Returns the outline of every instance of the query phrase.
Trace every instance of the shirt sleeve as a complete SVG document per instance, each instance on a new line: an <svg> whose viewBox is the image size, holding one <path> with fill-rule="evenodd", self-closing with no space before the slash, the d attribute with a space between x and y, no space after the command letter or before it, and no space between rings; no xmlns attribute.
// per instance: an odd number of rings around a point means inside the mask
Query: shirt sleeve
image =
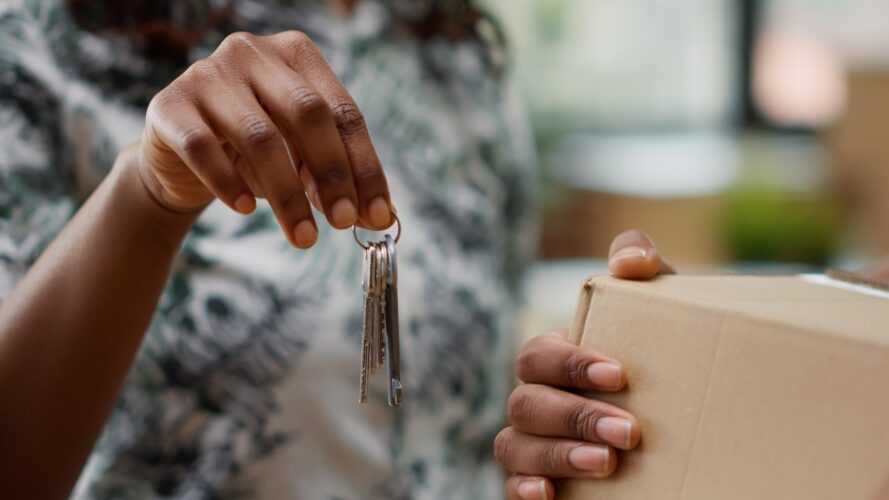
<svg viewBox="0 0 889 500"><path fill-rule="evenodd" d="M76 209L75 180L70 168L64 161L60 106L58 100L23 63L23 58L34 55L26 48L39 41L41 31L37 21L29 12L7 5L0 5L0 254L0 297L4 297L10 292L32 264L69 220ZM45 61L28 61L30 67L53 63L52 59Z"/></svg>

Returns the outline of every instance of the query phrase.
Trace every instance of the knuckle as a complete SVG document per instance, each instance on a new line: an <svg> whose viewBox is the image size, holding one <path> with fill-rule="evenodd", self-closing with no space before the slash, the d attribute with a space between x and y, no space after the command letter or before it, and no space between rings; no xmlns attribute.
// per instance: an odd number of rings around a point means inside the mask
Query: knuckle
<svg viewBox="0 0 889 500"><path fill-rule="evenodd" d="M551 445L545 447L541 456L542 466L546 474L557 474L567 468L567 458L566 454L562 448L556 445Z"/></svg>
<svg viewBox="0 0 889 500"><path fill-rule="evenodd" d="M383 181L383 174L381 170L377 168L359 168L354 171L354 175L356 182L360 182L362 184L375 184Z"/></svg>
<svg viewBox="0 0 889 500"><path fill-rule="evenodd" d="M298 30L288 30L288 35L294 45L306 47L307 46L314 46L314 44L309 36L305 33Z"/></svg>
<svg viewBox="0 0 889 500"><path fill-rule="evenodd" d="M290 92L290 100L293 114L297 119L312 123L314 123L322 119L324 115L328 113L328 107L322 96L315 90L304 87L297 87Z"/></svg>
<svg viewBox="0 0 889 500"><path fill-rule="evenodd" d="M502 465L507 466L510 461L514 445L514 431L511 427L507 427L498 433L495 438L493 446L495 459Z"/></svg>
<svg viewBox="0 0 889 500"><path fill-rule="evenodd" d="M183 75L184 80L200 82L216 79L219 73L217 65L212 61L206 58L197 61L190 66L188 68Z"/></svg>
<svg viewBox="0 0 889 500"><path fill-rule="evenodd" d="M232 33L226 37L220 45L220 49L223 51L233 51L254 50L257 42L257 37L249 33L241 31L243 32L238 32Z"/></svg>
<svg viewBox="0 0 889 500"><path fill-rule="evenodd" d="M355 103L347 102L339 104L333 108L332 112L337 128L342 136L352 136L363 133L366 129L366 123L363 115Z"/></svg>
<svg viewBox="0 0 889 500"><path fill-rule="evenodd" d="M146 110L146 122L152 122L160 118L164 115L166 106L171 100L166 88L157 94L150 100Z"/></svg>
<svg viewBox="0 0 889 500"><path fill-rule="evenodd" d="M603 415L598 409L592 408L586 404L579 404L570 409L565 416L565 427L572 437L583 440L592 440L595 436L595 427L596 421Z"/></svg>
<svg viewBox="0 0 889 500"><path fill-rule="evenodd" d="M254 149L265 149L277 143L280 139L280 135L276 128L267 120L254 114L250 114L241 119L242 130L244 134L243 139L248 147Z"/></svg>
<svg viewBox="0 0 889 500"><path fill-rule="evenodd" d="M286 211L289 213L295 211L299 211L299 215L303 215L303 208L308 208L300 203L302 194L301 192L292 189L279 193L276 197L276 203L281 209Z"/></svg>
<svg viewBox="0 0 889 500"><path fill-rule="evenodd" d="M199 155L207 150L215 139L212 134L207 128L195 127L183 131L179 136L179 143L182 150L186 155Z"/></svg>
<svg viewBox="0 0 889 500"><path fill-rule="evenodd" d="M318 186L329 186L341 184L346 182L349 180L350 174L348 168L344 165L339 163L335 163L322 168L321 174L317 179Z"/></svg>
<svg viewBox="0 0 889 500"><path fill-rule="evenodd" d="M314 44L309 36L303 32L296 30L290 30L280 34L287 48L289 53L301 54L309 50L314 50Z"/></svg>
<svg viewBox="0 0 889 500"><path fill-rule="evenodd" d="M536 339L531 341L517 354L515 364L516 376L521 380L527 382L531 381L535 378L538 371L538 366L539 362L537 353L532 344L536 342Z"/></svg>
<svg viewBox="0 0 889 500"><path fill-rule="evenodd" d="M563 366L564 372L568 380L576 387L586 387L588 385L587 371L592 362L591 360L577 353L570 354L564 361Z"/></svg>
<svg viewBox="0 0 889 500"><path fill-rule="evenodd" d="M534 398L527 386L523 385L516 388L509 397L507 403L507 415L508 421L514 425L519 424L525 421L532 410L534 402Z"/></svg>

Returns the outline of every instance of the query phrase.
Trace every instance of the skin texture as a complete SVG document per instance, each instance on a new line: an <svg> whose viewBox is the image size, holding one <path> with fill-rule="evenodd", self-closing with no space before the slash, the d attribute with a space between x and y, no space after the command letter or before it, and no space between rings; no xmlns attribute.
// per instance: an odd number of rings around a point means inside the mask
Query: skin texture
<svg viewBox="0 0 889 500"><path fill-rule="evenodd" d="M342 230L356 223L379 230L391 225L391 202L385 177L360 111L307 35L294 31L263 37L242 33L231 34L210 57L195 64L154 98L147 109L143 141L143 177L156 200L171 210L185 212L198 209L216 197L241 214L253 211L256 197L267 197L285 236L296 247L307 248L317 241L317 228L309 203L323 212L332 226Z"/></svg>
<svg viewBox="0 0 889 500"><path fill-rule="evenodd" d="M575 390L612 392L622 390L627 381L627 374L618 361L601 353L574 345L567 341L567 329L561 329L533 338L521 348L516 359L516 375L522 383L512 392L507 405L508 426L495 439L494 452L497 459L511 475L504 486L508 500L547 500L555 498L554 478L607 478L618 466L615 449L631 450L639 444L642 431L636 418L628 412L609 404L575 395ZM630 230L614 238L609 253L609 268L614 276L626 279L650 279L660 274L674 273L673 268L662 259L653 241L642 231Z"/></svg>

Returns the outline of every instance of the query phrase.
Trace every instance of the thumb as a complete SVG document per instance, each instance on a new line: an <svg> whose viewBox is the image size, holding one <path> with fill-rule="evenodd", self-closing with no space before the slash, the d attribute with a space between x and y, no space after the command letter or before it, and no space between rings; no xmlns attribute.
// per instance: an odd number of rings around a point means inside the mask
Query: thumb
<svg viewBox="0 0 889 500"><path fill-rule="evenodd" d="M609 268L613 276L624 279L649 279L661 274L673 273L673 269L663 261L655 244L647 234L639 230L629 230L617 236L612 242L609 252Z"/></svg>

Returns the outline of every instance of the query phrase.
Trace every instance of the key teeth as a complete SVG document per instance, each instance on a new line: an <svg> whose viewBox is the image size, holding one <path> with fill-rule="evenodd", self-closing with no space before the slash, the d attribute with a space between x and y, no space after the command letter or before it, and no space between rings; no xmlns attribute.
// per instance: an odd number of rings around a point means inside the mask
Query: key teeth
<svg viewBox="0 0 889 500"><path fill-rule="evenodd" d="M389 407L396 407L400 405L402 401L403 397L403 387L400 381L396 379L390 379L390 390Z"/></svg>

